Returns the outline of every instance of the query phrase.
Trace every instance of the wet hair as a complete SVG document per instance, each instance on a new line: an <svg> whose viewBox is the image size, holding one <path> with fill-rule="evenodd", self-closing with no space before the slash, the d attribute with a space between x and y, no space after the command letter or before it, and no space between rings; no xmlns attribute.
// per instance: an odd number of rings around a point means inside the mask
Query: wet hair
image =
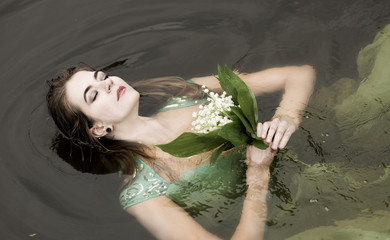
<svg viewBox="0 0 390 240"><path fill-rule="evenodd" d="M116 172L120 170L124 174L133 175L136 168L135 156L151 160L147 152L149 147L139 143L120 140L116 140L105 137L97 138L92 135L90 129L94 125L94 120L85 115L81 110L69 103L66 97L66 83L71 79L74 74L80 71L95 71L92 68L83 66L75 66L66 69L57 77L48 81L49 89L46 98L49 112L58 128L59 132L53 140L52 148L56 151L61 158L70 164L79 171L97 174L104 174ZM166 103L171 98L177 96L186 96L192 99L199 99L205 97L200 85L188 82L179 77L162 77L139 81L131 85L133 88L140 93L140 99L139 114L142 116L151 116L157 113Z"/></svg>

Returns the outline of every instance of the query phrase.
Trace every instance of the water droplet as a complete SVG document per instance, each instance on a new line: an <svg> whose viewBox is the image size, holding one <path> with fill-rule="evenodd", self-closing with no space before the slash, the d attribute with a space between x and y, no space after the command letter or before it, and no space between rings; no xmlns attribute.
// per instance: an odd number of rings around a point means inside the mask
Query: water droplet
<svg viewBox="0 0 390 240"><path fill-rule="evenodd" d="M324 207L324 210L327 212L329 212L329 208L328 207Z"/></svg>

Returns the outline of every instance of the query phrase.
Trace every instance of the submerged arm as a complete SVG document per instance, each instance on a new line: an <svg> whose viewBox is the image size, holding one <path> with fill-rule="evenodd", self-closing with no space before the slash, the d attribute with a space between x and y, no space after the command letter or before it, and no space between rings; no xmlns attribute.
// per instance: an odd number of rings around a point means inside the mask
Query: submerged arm
<svg viewBox="0 0 390 240"><path fill-rule="evenodd" d="M126 211L132 215L147 229L158 239L186 239L190 240L193 239L216 240L221 239L207 231L180 207L168 198L164 196L160 196L135 205L128 208ZM266 210L265 197L267 193L269 175L269 171L260 167L253 167L251 171L249 181L247 195L245 199L241 219L232 239L254 239L258 240L263 238L266 215ZM256 175L261 175L261 177L253 177Z"/></svg>
<svg viewBox="0 0 390 240"><path fill-rule="evenodd" d="M263 238L267 216L267 209L266 198L268 191L268 186L270 175L269 167L273 159L276 152L269 148L262 150L252 146L248 146L247 151L247 165L246 180L248 187L244 203L240 222L232 239L237 239L258 240ZM260 135L262 127L260 122L257 129L257 134Z"/></svg>
<svg viewBox="0 0 390 240"><path fill-rule="evenodd" d="M208 232L180 207L167 197L165 196L161 196L140 203L127 208L127 212L131 214L147 229L158 239L180 240L185 239L191 240L194 239L205 239L216 240L220 238Z"/></svg>
<svg viewBox="0 0 390 240"><path fill-rule="evenodd" d="M266 198L268 190L269 174L269 169L266 167L257 166L248 168L247 175L247 180L248 188L244 202L242 213L239 225L237 227L232 239L245 239L249 240L251 239L256 240L263 239L267 214Z"/></svg>

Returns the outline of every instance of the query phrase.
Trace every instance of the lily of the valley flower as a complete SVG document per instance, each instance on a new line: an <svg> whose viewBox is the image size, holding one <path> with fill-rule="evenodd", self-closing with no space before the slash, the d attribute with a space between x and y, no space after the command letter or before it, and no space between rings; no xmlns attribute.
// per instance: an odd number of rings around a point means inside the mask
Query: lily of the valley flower
<svg viewBox="0 0 390 240"><path fill-rule="evenodd" d="M191 123L193 127L192 130L200 133L207 133L217 129L232 121L228 116L228 112L230 112L232 106L235 106L231 96L226 96L226 92L224 92L220 95L217 93L212 92L204 86L202 86L203 90L208 96L207 101L208 99L208 104L198 106L201 110L199 112L195 112L191 115L197 119Z"/></svg>

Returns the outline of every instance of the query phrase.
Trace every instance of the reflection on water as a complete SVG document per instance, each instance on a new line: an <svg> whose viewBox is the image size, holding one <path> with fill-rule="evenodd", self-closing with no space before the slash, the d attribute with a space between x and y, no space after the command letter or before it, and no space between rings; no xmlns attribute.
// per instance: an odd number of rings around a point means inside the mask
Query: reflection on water
<svg viewBox="0 0 390 240"><path fill-rule="evenodd" d="M352 129L359 129L364 121L347 123L340 132L329 106L334 106L340 96L345 96L357 88L348 78L336 83L340 79L346 77L359 80L356 63L358 51L371 42L378 30L390 22L388 1L363 0L357 1L289 1L285 0L273 1L197 1L178 4L174 1L82 1L70 1L54 2L46 0L5 1L0 4L0 28L3 37L1 47L1 80L3 92L0 96L1 111L0 178L1 199L0 235L1 239L150 239L151 235L118 207L117 174L102 176L80 173L59 159L48 147L56 129L47 114L44 101L46 80L54 77L60 68L83 61L96 67L111 66L113 72L130 81L165 75L179 75L186 78L214 74L217 64L227 64L248 72L274 66L308 63L315 66L318 76L317 89L328 88L319 92L306 112L300 129L293 137L287 151L279 153L273 171L267 239L282 239L299 233L308 235L334 232L345 237L339 230L351 224L370 227L367 218L378 224L377 231L381 230L381 222L388 217L390 201L388 187L389 148L385 146L389 119L384 113L388 111L386 107L381 110L382 126L372 125L361 140L354 135L345 135ZM264 121L271 116L280 95L268 95L260 98L260 116ZM383 98L378 98L372 108L384 107ZM360 233L368 237L377 237L375 230Z"/></svg>

